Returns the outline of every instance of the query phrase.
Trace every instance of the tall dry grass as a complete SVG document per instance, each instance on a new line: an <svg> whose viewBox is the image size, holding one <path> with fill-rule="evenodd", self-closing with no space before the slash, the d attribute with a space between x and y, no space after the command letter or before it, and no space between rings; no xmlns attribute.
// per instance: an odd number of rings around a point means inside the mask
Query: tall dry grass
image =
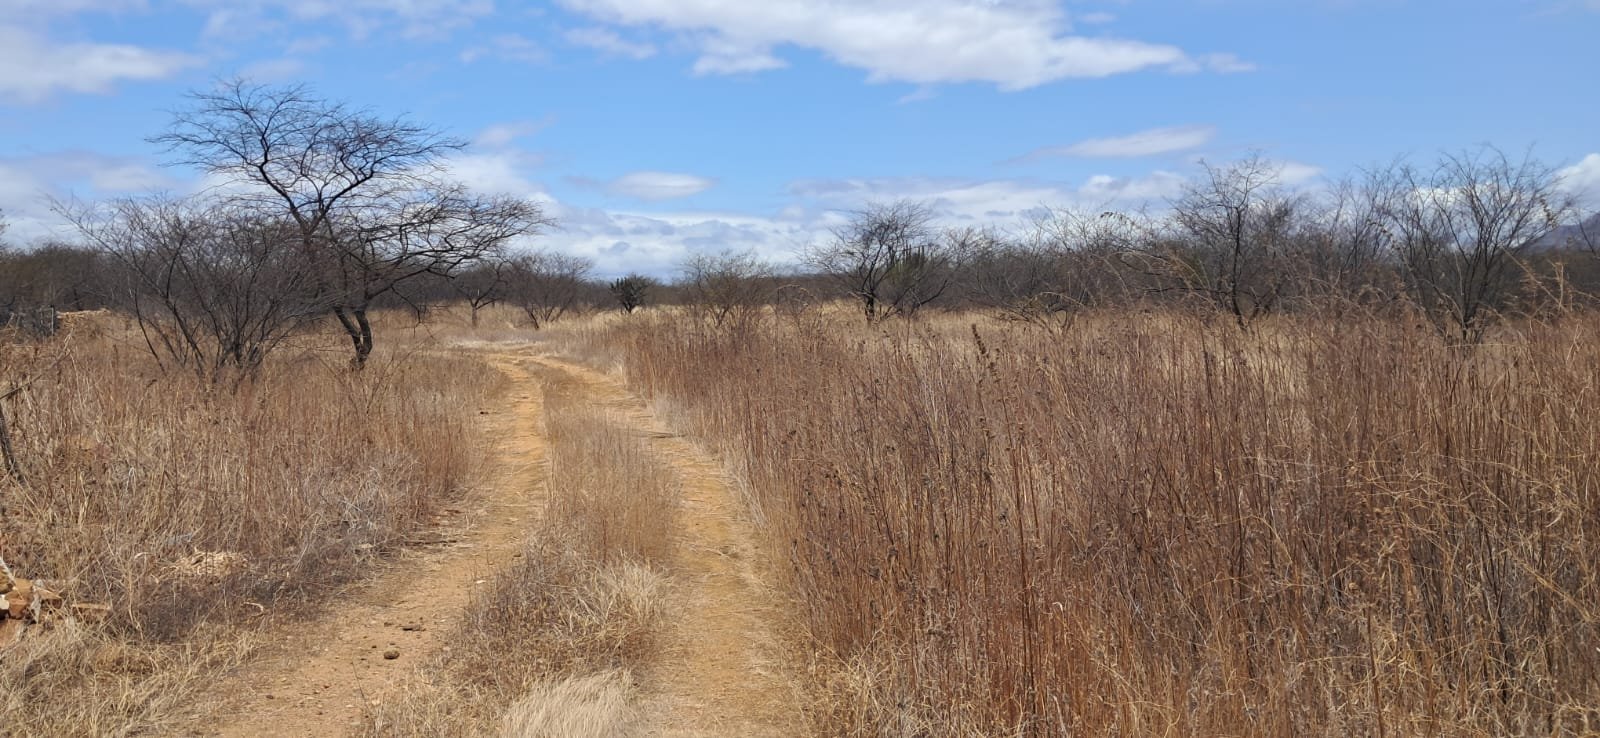
<svg viewBox="0 0 1600 738"><path fill-rule="evenodd" d="M1589 316L1552 324L1521 323L1474 351L1447 348L1427 331L1396 321L1279 319L1248 333L1181 314L1126 314L1085 317L1065 336L996 324L975 315L869 329L852 322L810 319L770 324L754 334L721 333L673 319L624 321L588 335L593 355L621 354L633 385L677 410L687 427L716 443L749 487L775 553L792 564L790 579L820 650L816 706L830 736L1152 735L1582 735L1600 731L1600 326Z"/></svg>
<svg viewBox="0 0 1600 738"><path fill-rule="evenodd" d="M679 480L650 453L647 440L628 428L628 419L584 399L582 389L569 378L554 376L543 383L548 464L548 494L519 563L497 575L471 603L466 620L450 637L451 649L423 667L396 697L367 711L365 735L391 738L498 734L510 738L621 738L637 731L634 672L649 665L672 594L665 565L679 497Z"/></svg>
<svg viewBox="0 0 1600 738"><path fill-rule="evenodd" d="M214 387L181 373L163 373L113 325L97 337L74 334L43 343L7 342L0 346L0 382L26 381L26 389L6 403L27 485L4 481L0 546L17 575L50 581L72 601L110 604L106 622L37 627L0 658L0 711L6 727L34 736L166 734L204 709L193 701L208 678L246 653L257 630L301 615L402 542L467 485L480 459L476 410L500 382L499 375L475 358L388 351L364 372L350 372L340 355L307 350L285 352L254 381Z"/></svg>

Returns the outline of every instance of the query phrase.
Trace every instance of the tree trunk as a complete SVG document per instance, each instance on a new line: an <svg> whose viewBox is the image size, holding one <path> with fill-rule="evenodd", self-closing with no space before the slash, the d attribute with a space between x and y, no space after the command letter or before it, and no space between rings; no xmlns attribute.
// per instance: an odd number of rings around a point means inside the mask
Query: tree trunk
<svg viewBox="0 0 1600 738"><path fill-rule="evenodd" d="M355 355L352 361L352 366L357 369L363 368L373 348L373 341L371 327L364 307L348 308L342 306L334 308L334 313L347 335L351 340Z"/></svg>

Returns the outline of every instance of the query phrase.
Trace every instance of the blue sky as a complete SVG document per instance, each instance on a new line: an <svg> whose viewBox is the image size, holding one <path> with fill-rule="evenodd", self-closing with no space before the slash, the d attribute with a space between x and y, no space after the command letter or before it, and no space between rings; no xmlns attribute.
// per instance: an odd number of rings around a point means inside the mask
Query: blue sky
<svg viewBox="0 0 1600 738"><path fill-rule="evenodd" d="M1421 158L1486 142L1563 167L1573 192L1600 204L1600 94L1600 0L1098 0L562 0L540 4L472 0L0 0L0 202L15 241L39 238L59 230L48 197L93 198L195 188L193 173L162 166L162 153L144 139L160 131L184 92L236 74L271 83L306 82L322 94L438 126L475 142L452 166L456 176L477 187L541 199L563 225L539 244L593 257L606 275L631 270L666 273L689 252L754 249L775 259L824 234L845 210L873 199L926 198L949 222L1019 223L1042 206L1094 208L1163 202L1205 161L1227 161L1258 150L1281 164L1284 183L1302 187L1407 153Z"/></svg>

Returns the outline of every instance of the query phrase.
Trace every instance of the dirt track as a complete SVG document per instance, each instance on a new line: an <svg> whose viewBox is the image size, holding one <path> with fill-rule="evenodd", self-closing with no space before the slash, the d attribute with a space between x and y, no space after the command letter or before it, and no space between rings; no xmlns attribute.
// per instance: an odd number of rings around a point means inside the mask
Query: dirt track
<svg viewBox="0 0 1600 738"><path fill-rule="evenodd" d="M513 560L545 493L544 438L539 376L554 373L573 378L590 401L623 411L665 464L681 476L684 500L670 567L682 604L666 634L666 644L657 663L641 675L646 735L679 738L689 736L790 736L802 734L797 694L784 670L796 662L785 655L780 601L763 583L757 550L739 498L714 460L664 426L639 399L611 377L577 365L502 347L485 356L511 380L505 398L485 415L486 431L497 442L484 487L436 537L440 541L408 556L328 607L328 617L299 629L268 648L256 664L218 686L230 720L206 733L233 738L348 735L366 704L382 700L401 674L448 646L444 639L467 605L472 591Z"/></svg>

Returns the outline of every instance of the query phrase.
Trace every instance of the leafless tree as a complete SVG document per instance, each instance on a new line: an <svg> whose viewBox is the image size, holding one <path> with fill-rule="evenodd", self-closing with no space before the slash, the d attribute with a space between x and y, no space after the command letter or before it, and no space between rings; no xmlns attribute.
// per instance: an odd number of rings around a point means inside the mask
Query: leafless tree
<svg viewBox="0 0 1600 738"><path fill-rule="evenodd" d="M506 287L510 300L522 309L534 328L538 329L561 318L578 306L587 285L588 276L593 267L593 262L582 257L550 252L536 252L516 256L510 260Z"/></svg>
<svg viewBox="0 0 1600 738"><path fill-rule="evenodd" d="M631 313L643 306L649 301L651 294L658 285L656 280L648 276L634 273L614 280L608 284L608 288L621 309L626 313Z"/></svg>
<svg viewBox="0 0 1600 738"><path fill-rule="evenodd" d="M324 310L309 273L289 246L298 237L294 223L260 217L253 209L210 203L157 198L120 200L102 209L62 209L88 241L103 251L119 268L125 294L122 301L138 320L147 346L156 357L213 382L253 373L274 348Z"/></svg>
<svg viewBox="0 0 1600 738"><path fill-rule="evenodd" d="M368 311L375 300L410 279L429 274L452 276L461 268L496 254L509 240L536 232L551 222L536 203L515 198L478 196L446 180L442 168L445 158L466 144L401 118L387 118L313 96L305 87L268 87L234 80L213 91L191 94L191 107L177 113L168 132L154 138L177 155L179 163L197 166L226 182L218 192L234 203L294 224L295 236L290 248L308 269L320 303L336 318L351 342L356 366L364 364L374 345Z"/></svg>
<svg viewBox="0 0 1600 738"><path fill-rule="evenodd" d="M807 249L802 255L806 264L827 276L858 301L869 322L893 315L910 316L943 295L954 281L959 271L963 247L972 245L974 234L967 232L941 233L933 224L934 212L925 204L905 200L871 205L852 213L848 223L834 230L830 241Z"/></svg>
<svg viewBox="0 0 1600 738"><path fill-rule="evenodd" d="M1284 192L1279 185L1279 168L1258 154L1228 166L1204 165L1205 174L1187 186L1182 196L1172 204L1170 238L1152 240L1141 254L1143 263L1171 283L1166 287L1203 295L1229 312L1241 328L1274 308L1288 281L1286 254L1300 200Z"/></svg>
<svg viewBox="0 0 1600 738"><path fill-rule="evenodd" d="M719 254L697 253L686 259L681 268L681 287L686 301L694 312L718 327L747 324L773 297L775 269L753 253L724 252Z"/></svg>
<svg viewBox="0 0 1600 738"><path fill-rule="evenodd" d="M493 257L467 268L448 281L452 292L467 302L470 314L470 325L475 328L479 325L481 311L504 300L513 268L509 259Z"/></svg>
<svg viewBox="0 0 1600 738"><path fill-rule="evenodd" d="M1560 191L1557 172L1527 156L1515 162L1499 149L1487 146L1471 151L1444 155L1431 170L1421 170L1403 161L1372 175L1373 191L1383 222L1386 244L1393 250L1412 296L1441 332L1463 343L1477 342L1505 303L1522 271L1522 259L1529 250L1565 222L1573 212L1572 200Z"/></svg>
<svg viewBox="0 0 1600 738"><path fill-rule="evenodd" d="M1343 179L1333 183L1316 197L1303 201L1300 215L1290 236L1288 268L1294 281L1294 295L1303 305L1334 309L1336 313L1360 304L1371 304L1382 300L1390 290L1385 289L1387 278L1392 274L1384 247L1382 220L1374 200L1363 185L1355 180Z"/></svg>
<svg viewBox="0 0 1600 738"><path fill-rule="evenodd" d="M1129 290L1115 256L1141 242L1144 226L1138 217L1111 213L1096 214L1065 209L1051 210L1033 219L1031 228L1013 235L980 229L961 275L969 300L995 311L1002 318L1060 331L1071 326L1079 312L1088 306L1126 295Z"/></svg>

